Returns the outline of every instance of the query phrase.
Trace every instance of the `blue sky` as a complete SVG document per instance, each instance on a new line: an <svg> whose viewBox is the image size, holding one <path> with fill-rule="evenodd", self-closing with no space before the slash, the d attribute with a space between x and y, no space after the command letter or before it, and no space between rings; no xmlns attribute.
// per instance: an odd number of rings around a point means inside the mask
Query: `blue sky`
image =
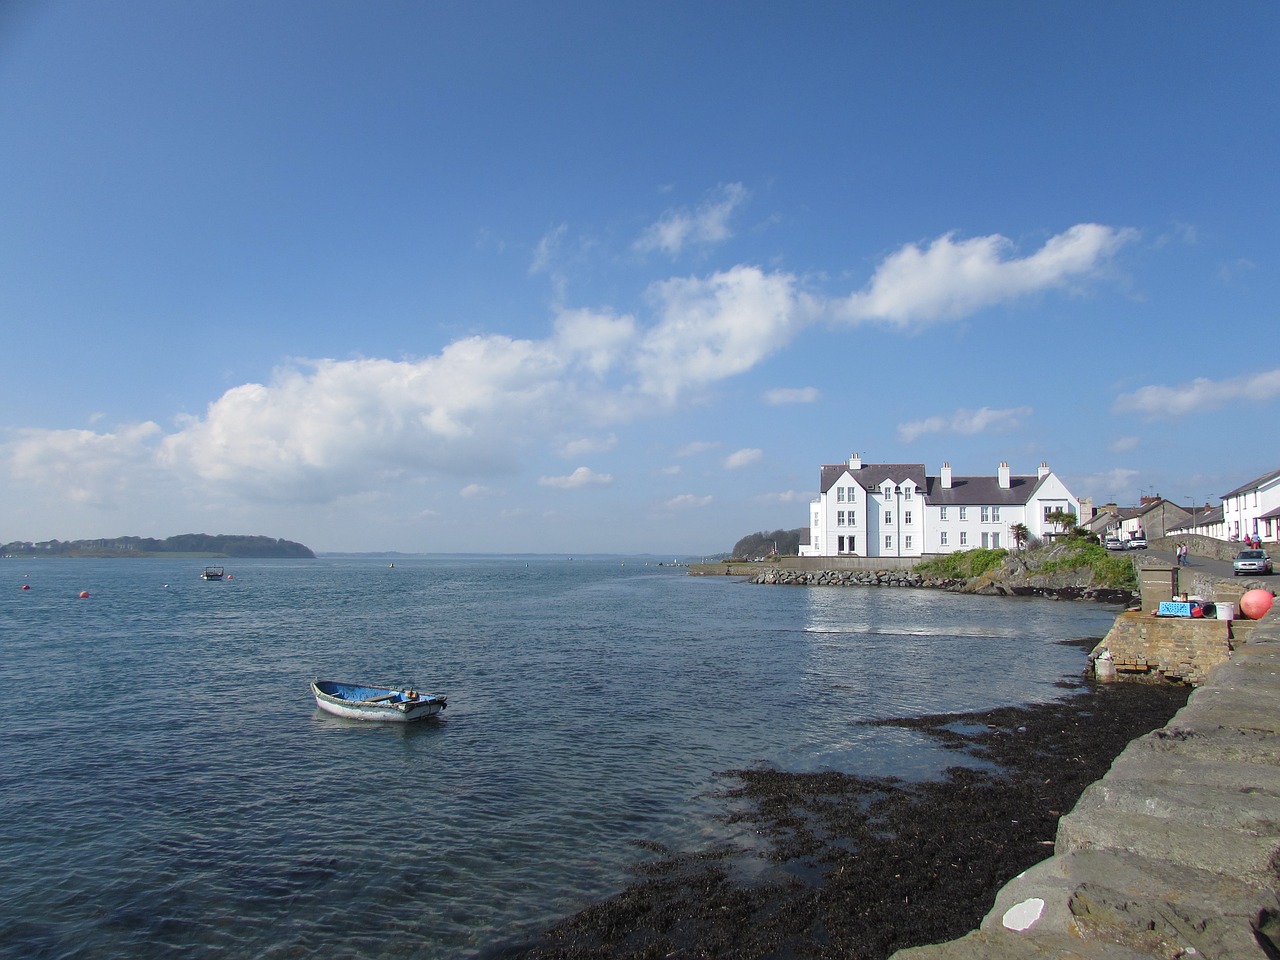
<svg viewBox="0 0 1280 960"><path fill-rule="evenodd" d="M822 465L859 453L869 462L950 463L957 474L1032 473L1044 459L1077 495L1134 504L1143 493L1202 503L1280 465L1274 434L1280 387L1274 332L1277 286L1277 47L1280 7L1273 3L526 3L9 0L0 7L0 498L0 541L196 532L269 534L329 550L710 554L755 531L804 526Z"/></svg>

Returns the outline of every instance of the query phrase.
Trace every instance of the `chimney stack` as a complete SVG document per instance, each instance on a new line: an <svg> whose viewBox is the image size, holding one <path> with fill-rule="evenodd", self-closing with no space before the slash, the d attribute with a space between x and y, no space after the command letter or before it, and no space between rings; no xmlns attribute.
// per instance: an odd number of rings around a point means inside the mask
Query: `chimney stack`
<svg viewBox="0 0 1280 960"><path fill-rule="evenodd" d="M999 465L998 474L998 484L1001 489L1010 489L1010 469L1007 462L1002 461Z"/></svg>
<svg viewBox="0 0 1280 960"><path fill-rule="evenodd" d="M1043 479L1051 472L1046 461L1042 461L1038 469L1038 479Z"/></svg>
<svg viewBox="0 0 1280 960"><path fill-rule="evenodd" d="M952 485L952 470L949 462L944 462L941 468L941 485L942 489L950 489Z"/></svg>
<svg viewBox="0 0 1280 960"><path fill-rule="evenodd" d="M862 469L862 461L860 455L856 453L852 453L848 462L850 470L858 470Z"/></svg>

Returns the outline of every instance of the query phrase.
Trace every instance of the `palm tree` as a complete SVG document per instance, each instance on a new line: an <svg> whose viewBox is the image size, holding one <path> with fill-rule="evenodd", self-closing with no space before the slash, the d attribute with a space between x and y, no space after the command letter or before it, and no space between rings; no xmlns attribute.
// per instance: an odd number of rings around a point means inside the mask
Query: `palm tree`
<svg viewBox="0 0 1280 960"><path fill-rule="evenodd" d="M1010 533L1018 550L1022 551L1030 539L1031 535L1030 530L1022 523L1017 523L1010 526Z"/></svg>
<svg viewBox="0 0 1280 960"><path fill-rule="evenodd" d="M1049 512L1046 516L1045 519L1060 528L1059 533L1063 527L1068 532L1073 531L1077 524L1077 518L1074 512L1066 511L1059 508Z"/></svg>

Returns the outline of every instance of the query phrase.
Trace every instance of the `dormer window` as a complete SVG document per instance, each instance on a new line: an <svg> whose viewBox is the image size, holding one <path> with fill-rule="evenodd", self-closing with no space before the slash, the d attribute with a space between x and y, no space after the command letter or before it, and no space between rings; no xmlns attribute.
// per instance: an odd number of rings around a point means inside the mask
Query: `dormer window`
<svg viewBox="0 0 1280 960"><path fill-rule="evenodd" d="M913 488L909 485L903 487L904 499L908 501L912 499L913 492Z"/></svg>

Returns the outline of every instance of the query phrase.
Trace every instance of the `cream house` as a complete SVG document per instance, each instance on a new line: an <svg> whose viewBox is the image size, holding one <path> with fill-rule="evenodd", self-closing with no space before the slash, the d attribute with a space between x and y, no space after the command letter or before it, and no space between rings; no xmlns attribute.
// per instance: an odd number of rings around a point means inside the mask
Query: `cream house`
<svg viewBox="0 0 1280 960"><path fill-rule="evenodd" d="M865 464L856 453L846 463L821 466L820 495L810 503L810 542L799 547L801 556L918 557L982 547L1012 547L1011 528L1023 524L1031 535L1043 538L1061 532L1058 524L1048 518L1060 511L1079 516L1079 501L1043 462L1035 476L1012 475L1008 463L1001 462L994 476L956 476L947 462L936 477L928 475L923 464Z"/></svg>

